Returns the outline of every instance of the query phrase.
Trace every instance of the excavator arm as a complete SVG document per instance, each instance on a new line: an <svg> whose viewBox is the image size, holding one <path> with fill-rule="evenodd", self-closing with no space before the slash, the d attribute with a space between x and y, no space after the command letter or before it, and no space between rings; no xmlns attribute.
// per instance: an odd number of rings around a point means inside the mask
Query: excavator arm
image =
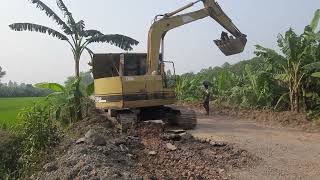
<svg viewBox="0 0 320 180"><path fill-rule="evenodd" d="M231 55L241 53L244 49L246 42L247 42L246 35L242 34L227 15L223 11L216 1L214 0L200 0L189 4L173 12L162 15L160 15L164 17L159 20L155 20L149 31L148 40L148 74L153 74L156 72L158 75L159 65L159 60L161 42L163 43L164 38L167 32L173 29L187 24L210 16L234 36L229 36L224 32L220 40L216 40L214 41L216 44L225 55ZM201 1L204 3L204 8L200 10L180 15L175 15L186 9Z"/></svg>

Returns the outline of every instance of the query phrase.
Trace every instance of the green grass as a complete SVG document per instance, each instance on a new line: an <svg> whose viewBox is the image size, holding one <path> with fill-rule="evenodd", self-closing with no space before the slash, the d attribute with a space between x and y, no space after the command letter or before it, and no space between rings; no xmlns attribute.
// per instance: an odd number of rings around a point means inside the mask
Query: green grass
<svg viewBox="0 0 320 180"><path fill-rule="evenodd" d="M24 98L0 98L0 126L3 126L12 127L18 124L17 116L21 110L22 109L31 105L44 99L45 98L39 97L28 97Z"/></svg>

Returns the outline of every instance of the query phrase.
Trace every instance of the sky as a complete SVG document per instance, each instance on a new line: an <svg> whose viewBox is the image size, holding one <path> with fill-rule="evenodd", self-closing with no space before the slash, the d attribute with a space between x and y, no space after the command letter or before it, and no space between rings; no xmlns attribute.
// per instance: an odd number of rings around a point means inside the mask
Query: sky
<svg viewBox="0 0 320 180"><path fill-rule="evenodd" d="M320 0L283 0L217 0L222 8L244 34L248 34L248 41L245 51L241 54L227 57L222 54L214 44L213 40L219 38L223 28L210 18L204 19L170 31L166 37L165 48L166 52L165 59L175 62L177 73L197 72L204 68L221 65L227 62L231 64L254 57L255 44L270 48L276 48L276 38L279 33L283 33L291 27L301 33L303 29L310 22L316 9L320 8ZM50 36L31 32L15 32L9 29L8 24L19 22L27 22L41 24L60 31L59 27L41 11L27 0L1 0L0 13L0 66L8 73L1 81L6 83L10 80L22 83L55 82L64 82L66 78L74 74L74 63L70 48L66 42L55 39ZM155 15L170 12L192 2L192 0L92 0L63 0L76 20L84 20L88 29L96 29L106 34L118 33L132 37L141 43L135 47L133 52L147 52L147 34ZM103 53L122 52L122 50L107 44L95 44L88 46L96 53ZM90 68L87 64L91 58L85 53L81 60L81 71L86 71ZM59 15L63 16L57 7L55 0L42 0ZM203 8L203 4L199 3L185 12L189 12Z"/></svg>

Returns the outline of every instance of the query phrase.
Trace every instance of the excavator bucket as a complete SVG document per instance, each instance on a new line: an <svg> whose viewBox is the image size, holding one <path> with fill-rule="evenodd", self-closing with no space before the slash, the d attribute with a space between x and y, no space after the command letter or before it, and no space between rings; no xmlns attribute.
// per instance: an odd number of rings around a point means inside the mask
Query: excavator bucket
<svg viewBox="0 0 320 180"><path fill-rule="evenodd" d="M226 37L222 38L218 40L214 40L215 43L223 53L227 56L233 55L236 54L243 52L245 46L247 42L247 40L246 35L244 35L237 38L232 37L234 36Z"/></svg>

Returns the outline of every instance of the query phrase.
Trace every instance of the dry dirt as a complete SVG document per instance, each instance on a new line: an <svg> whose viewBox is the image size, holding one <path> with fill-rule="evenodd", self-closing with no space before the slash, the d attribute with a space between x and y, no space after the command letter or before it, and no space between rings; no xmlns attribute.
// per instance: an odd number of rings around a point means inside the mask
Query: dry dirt
<svg viewBox="0 0 320 180"><path fill-rule="evenodd" d="M147 123L142 123L131 133L127 137L114 132L109 122L102 116L97 115L80 122L73 126L59 147L54 152L54 159L43 166L42 170L34 175L33 179L188 179L217 179L264 180L291 179L316 180L320 179L320 134L303 131L304 127L311 127L303 115L287 113L257 112L251 113L235 112L227 112L219 110L208 116L198 115L198 127L190 132L194 138L186 134L179 138L168 138L159 125ZM76 142L80 138L84 138L78 144ZM295 126L299 128L287 128ZM175 149L171 151L168 147Z"/></svg>
<svg viewBox="0 0 320 180"><path fill-rule="evenodd" d="M106 179L182 179L190 180L200 179L209 179L224 180L232 178L230 170L239 170L245 167L252 167L261 162L261 159L244 150L235 147L227 143L217 143L214 141L195 139L189 134L184 134L176 138L172 138L168 134L163 132L162 126L154 123L142 123L138 125L133 132L125 136L118 133L114 132L109 122L102 117L97 115L80 122L73 126L70 130L71 134L67 135L61 145L54 151L54 156L51 161L44 163L42 170L34 174L31 179L50 179L54 180L63 179L89 179L93 180Z"/></svg>
<svg viewBox="0 0 320 180"><path fill-rule="evenodd" d="M260 122L264 122L267 120L259 120L259 114L257 114L253 117L239 119L239 116L231 116L220 112L216 112L209 116L198 115L198 125L197 129L191 132L195 137L204 138L209 138L215 141L229 142L240 148L248 151L261 158L263 162L251 168L247 168L239 170L234 170L232 174L233 179L247 180L250 179L268 180L272 179L291 180L299 179L308 180L320 180L320 133L310 133L296 129L273 126L273 128L270 123L265 124ZM279 119L302 119L297 116L286 117L272 114L269 118L271 117Z"/></svg>

